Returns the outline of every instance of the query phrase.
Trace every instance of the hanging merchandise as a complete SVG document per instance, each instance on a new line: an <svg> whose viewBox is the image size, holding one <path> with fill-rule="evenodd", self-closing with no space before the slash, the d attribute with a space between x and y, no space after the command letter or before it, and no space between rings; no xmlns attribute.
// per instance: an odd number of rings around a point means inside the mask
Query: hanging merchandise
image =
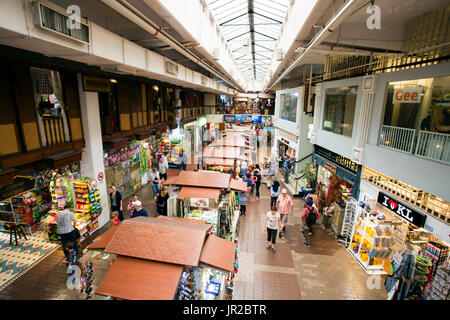
<svg viewBox="0 0 450 320"><path fill-rule="evenodd" d="M450 261L446 261L443 265L437 268L435 276L432 282L427 295L426 300L449 300L450 282Z"/></svg>
<svg viewBox="0 0 450 320"><path fill-rule="evenodd" d="M149 154L148 147L147 147L141 146L140 151L140 158L141 164L140 162L141 168L141 173L144 174L148 172L149 168ZM148 146L148 143L147 145Z"/></svg>
<svg viewBox="0 0 450 320"><path fill-rule="evenodd" d="M80 262L81 270L81 279L80 277L81 288L80 293L85 293L86 295L86 300L90 299L92 297L91 294L93 290L92 285L94 278L93 266L92 262L89 261L89 259L84 259L82 258Z"/></svg>
<svg viewBox="0 0 450 320"><path fill-rule="evenodd" d="M91 234L98 229L98 218L102 211L102 207L101 202L100 193L98 189L96 180L88 178L82 178L74 181L74 185L76 193L76 198L75 213L76 218L87 223L87 231Z"/></svg>

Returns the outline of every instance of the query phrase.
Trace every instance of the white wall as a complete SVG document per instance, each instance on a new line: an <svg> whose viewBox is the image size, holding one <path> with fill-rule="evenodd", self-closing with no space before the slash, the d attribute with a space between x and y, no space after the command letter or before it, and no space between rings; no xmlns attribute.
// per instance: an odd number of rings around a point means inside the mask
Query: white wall
<svg viewBox="0 0 450 320"><path fill-rule="evenodd" d="M387 87L389 82L430 78L450 75L450 62L425 67L393 72L377 75L377 87L374 99L371 117L371 122L368 140L368 144L377 145L381 125L383 121L387 92Z"/></svg>
<svg viewBox="0 0 450 320"><path fill-rule="evenodd" d="M403 182L449 201L450 201L450 166L434 161L428 160L401 152L388 149L378 146L378 138L384 115L388 83L393 81L410 80L425 78L430 78L450 75L450 62L436 65L383 74L377 76L377 88L374 99L371 117L371 122L368 140L365 146L364 165L368 167L393 177Z"/></svg>
<svg viewBox="0 0 450 320"><path fill-rule="evenodd" d="M316 103L320 103L322 107L320 115L314 115L320 117L319 123L319 127L317 135L317 142L316 144L345 157L351 159L352 157L352 149L356 144L356 137L362 93L362 76L357 78L354 78L328 82L323 82L323 92L321 101L317 101ZM322 129L323 123L324 106L326 97L326 90L332 88L342 87L344 86L358 86L358 93L356 103L352 133L352 137L336 134Z"/></svg>
<svg viewBox="0 0 450 320"><path fill-rule="evenodd" d="M83 151L80 166L82 176L97 179L99 173L102 172L105 176L105 171L103 157L103 146L101 128L100 115L97 92L87 92L83 91L82 79L80 74L78 74L78 83L82 121L84 137L86 145ZM102 205L102 213L99 217L99 226L100 228L107 223L110 219L109 192L104 178L102 181L97 181L100 193Z"/></svg>

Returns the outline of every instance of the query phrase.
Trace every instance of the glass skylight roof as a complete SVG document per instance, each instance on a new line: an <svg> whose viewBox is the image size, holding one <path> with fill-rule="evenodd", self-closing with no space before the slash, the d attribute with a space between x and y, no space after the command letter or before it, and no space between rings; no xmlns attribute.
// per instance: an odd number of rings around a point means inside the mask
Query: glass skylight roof
<svg viewBox="0 0 450 320"><path fill-rule="evenodd" d="M220 27L225 39L228 43L233 54L242 72L248 81L263 81L267 70L271 62L276 43L281 32L282 25L290 5L291 0L207 0L208 6ZM245 48L246 43L250 46Z"/></svg>

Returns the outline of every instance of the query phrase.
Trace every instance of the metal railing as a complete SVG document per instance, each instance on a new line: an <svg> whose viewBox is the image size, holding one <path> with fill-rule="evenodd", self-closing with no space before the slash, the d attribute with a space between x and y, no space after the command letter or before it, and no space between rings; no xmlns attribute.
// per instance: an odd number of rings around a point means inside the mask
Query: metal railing
<svg viewBox="0 0 450 320"><path fill-rule="evenodd" d="M415 129L403 128L391 126L383 125L381 129L379 140L379 145L388 148L405 152L411 154L413 150L414 139L415 135Z"/></svg>
<svg viewBox="0 0 450 320"><path fill-rule="evenodd" d="M433 132L425 131L420 131L415 152L415 155L424 158L441 162L448 164L450 163L450 134L445 134Z"/></svg>

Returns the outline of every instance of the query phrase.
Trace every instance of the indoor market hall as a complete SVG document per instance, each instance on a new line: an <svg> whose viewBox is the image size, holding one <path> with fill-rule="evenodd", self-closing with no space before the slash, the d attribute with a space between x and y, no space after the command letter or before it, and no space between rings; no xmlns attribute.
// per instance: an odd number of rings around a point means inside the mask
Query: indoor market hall
<svg viewBox="0 0 450 320"><path fill-rule="evenodd" d="M102 300L112 306L132 300L168 300L174 307L163 308L168 315L223 317L245 315L274 317L290 310L333 301L449 301L450 279L450 43L450 6L448 0L115 0L1 0L0 13L0 302L56 300Z"/></svg>

